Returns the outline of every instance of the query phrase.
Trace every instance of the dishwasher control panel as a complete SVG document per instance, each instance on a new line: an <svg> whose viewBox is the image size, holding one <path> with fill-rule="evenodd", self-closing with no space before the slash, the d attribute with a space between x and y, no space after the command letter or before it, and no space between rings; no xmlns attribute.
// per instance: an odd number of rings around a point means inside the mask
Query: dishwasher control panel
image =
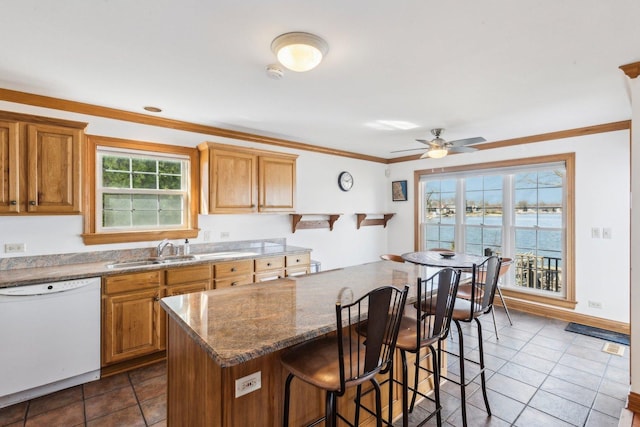
<svg viewBox="0 0 640 427"><path fill-rule="evenodd" d="M81 288L94 284L100 284L100 277L93 277L91 278L75 279L71 280L37 284L33 285L18 286L5 288L0 288L0 295L7 296L21 296L40 295L52 293L63 292Z"/></svg>

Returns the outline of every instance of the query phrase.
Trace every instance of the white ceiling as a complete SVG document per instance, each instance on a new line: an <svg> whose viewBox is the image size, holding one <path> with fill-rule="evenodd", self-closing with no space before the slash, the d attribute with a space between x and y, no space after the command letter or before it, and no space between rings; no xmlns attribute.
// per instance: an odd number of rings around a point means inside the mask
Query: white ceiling
<svg viewBox="0 0 640 427"><path fill-rule="evenodd" d="M482 136L491 141L630 119L631 111L626 77L617 67L640 60L640 0L459 0L133 0L2 0L0 18L0 87L142 113L146 104L163 108L162 117L251 132L386 158L410 154L390 151L420 147L415 138L431 139L430 128L445 127L445 140ZM281 81L267 78L264 67L276 60L269 47L274 37L289 31L308 31L323 37L331 48L319 67L307 73L286 72ZM418 127L407 130L385 128L380 121L407 121Z"/></svg>

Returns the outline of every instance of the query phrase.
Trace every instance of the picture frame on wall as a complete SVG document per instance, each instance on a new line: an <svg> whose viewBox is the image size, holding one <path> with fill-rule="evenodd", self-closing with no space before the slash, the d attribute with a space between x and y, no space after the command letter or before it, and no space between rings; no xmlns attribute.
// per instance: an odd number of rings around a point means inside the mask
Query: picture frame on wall
<svg viewBox="0 0 640 427"><path fill-rule="evenodd" d="M407 194L407 180L401 180L399 181L392 181L392 201L408 201Z"/></svg>

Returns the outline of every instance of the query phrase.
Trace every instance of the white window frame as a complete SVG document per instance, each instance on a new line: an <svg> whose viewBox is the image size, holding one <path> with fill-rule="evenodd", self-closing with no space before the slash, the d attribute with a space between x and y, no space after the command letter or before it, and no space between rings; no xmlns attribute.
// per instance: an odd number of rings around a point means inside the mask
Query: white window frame
<svg viewBox="0 0 640 427"><path fill-rule="evenodd" d="M114 148L112 147L96 146L96 170L95 203L96 207L95 214L96 232L133 232L159 230L188 229L189 190L190 164L188 156L173 154L157 153L146 151ZM133 195L137 194L154 195L173 195L182 196L181 224L163 225L157 224L148 226L108 227L103 226L103 216L104 212L103 199L103 194L114 194ZM180 190L119 188L103 187L103 172L102 161L105 156L111 156L152 160L156 161L169 160L181 163L181 186Z"/></svg>
<svg viewBox="0 0 640 427"><path fill-rule="evenodd" d="M510 270L502 292L520 299L546 303L566 308L574 308L577 303L575 299L574 248L574 198L575 153L564 154L473 165L415 171L414 175L416 196L416 250L426 250L426 223L422 223L425 210L424 201L424 181L437 175L441 179L482 175L508 174L510 169L520 171L535 170L538 165L543 169L561 162L565 167L563 207L564 221L563 258L563 288L561 293L542 292L518 286L508 286L515 283L515 268ZM513 188L512 177L506 176L503 182L503 225L502 246L505 256L515 252L515 212ZM465 197L463 180L458 178L456 186L456 213L455 248L466 248L464 234Z"/></svg>

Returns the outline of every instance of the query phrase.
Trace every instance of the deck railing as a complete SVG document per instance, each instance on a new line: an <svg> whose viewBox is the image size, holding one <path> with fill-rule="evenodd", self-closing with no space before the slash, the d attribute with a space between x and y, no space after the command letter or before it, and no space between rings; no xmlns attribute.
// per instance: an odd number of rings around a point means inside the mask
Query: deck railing
<svg viewBox="0 0 640 427"><path fill-rule="evenodd" d="M549 291L556 292L561 292L562 280L561 258L538 256L526 254L517 254L514 264L515 270L515 285L517 286Z"/></svg>

